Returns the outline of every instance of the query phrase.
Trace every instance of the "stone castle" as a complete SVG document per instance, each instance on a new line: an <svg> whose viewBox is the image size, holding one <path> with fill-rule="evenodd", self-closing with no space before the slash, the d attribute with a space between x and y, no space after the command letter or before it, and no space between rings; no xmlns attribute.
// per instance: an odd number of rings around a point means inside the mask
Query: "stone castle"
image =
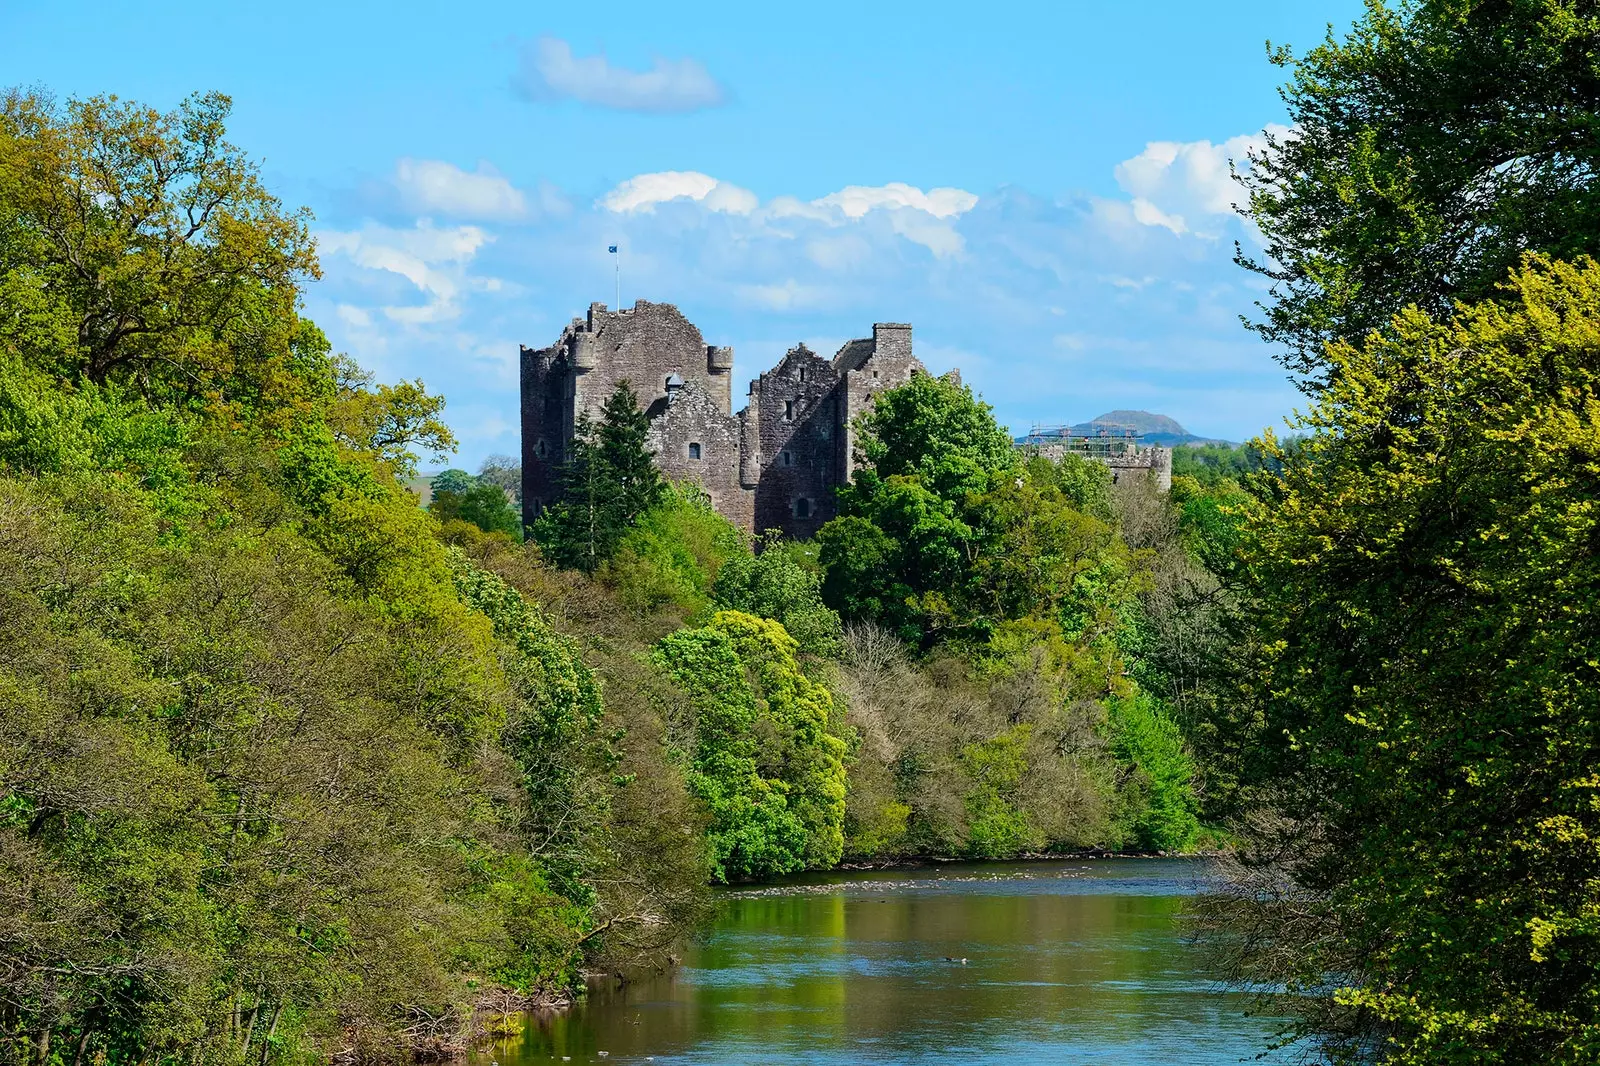
<svg viewBox="0 0 1600 1066"><path fill-rule="evenodd" d="M583 416L598 422L605 402L620 382L628 381L651 420L649 447L668 478L698 482L718 512L749 533L776 529L793 538L809 538L838 512L834 489L849 483L854 467L853 425L878 393L928 371L913 353L910 324L875 323L870 338L850 340L829 360L799 343L750 384L747 406L735 413L732 406L733 349L709 344L674 305L640 300L630 309L613 311L593 302L586 316L573 319L552 347L520 351L523 502L528 521L559 495L558 471ZM1135 437L1114 431L1075 437L1061 427L1037 427L1018 443L1023 450L1055 459L1071 453L1106 464L1115 480L1132 473L1155 478L1163 489L1171 487L1171 449L1142 447Z"/></svg>
<svg viewBox="0 0 1600 1066"><path fill-rule="evenodd" d="M849 341L829 360L800 344L788 351L777 366L751 381L747 405L735 414L732 405L733 349L706 344L701 332L672 305L640 300L631 309L611 311L602 303L591 304L587 316L573 319L552 347L520 350L524 514L530 519L559 494L557 472L582 416L597 420L615 385L626 379L651 419L650 447L667 478L696 480L722 515L749 532L777 529L794 538L808 538L837 513L834 489L847 483L853 470L853 423L877 393L927 371L913 354L911 325L875 323L871 337Z"/></svg>

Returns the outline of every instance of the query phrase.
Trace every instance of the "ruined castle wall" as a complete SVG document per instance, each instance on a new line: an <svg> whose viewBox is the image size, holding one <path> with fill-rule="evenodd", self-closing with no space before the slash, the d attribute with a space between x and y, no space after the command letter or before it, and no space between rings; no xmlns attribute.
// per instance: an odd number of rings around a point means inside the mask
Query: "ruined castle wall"
<svg viewBox="0 0 1600 1066"><path fill-rule="evenodd" d="M752 529L755 492L741 483L741 418L721 411L719 401L700 385L692 382L674 394L659 415L652 420L649 444L664 475L675 481L692 480L705 489L717 511L742 529Z"/></svg>
<svg viewBox="0 0 1600 1066"><path fill-rule="evenodd" d="M1058 462L1068 454L1101 463L1110 469L1113 483L1120 482L1124 477L1137 476L1153 478L1162 491L1170 491L1172 480L1172 449L1157 446L1139 447L1129 440L1125 448L1113 449L1087 450L1062 443L1029 444L1025 446L1026 453Z"/></svg>
<svg viewBox="0 0 1600 1066"><path fill-rule="evenodd" d="M843 369L842 394L843 438L837 461L839 482L847 482L856 469L854 428L857 418L869 410L874 396L885 389L906 383L914 373L927 371L912 353L911 325L896 323L874 324L870 352L865 347L867 341L848 342L835 357L835 364Z"/></svg>
<svg viewBox="0 0 1600 1066"><path fill-rule="evenodd" d="M576 369L581 370L576 382L574 417L585 414L598 421L603 405L620 382L627 379L638 397L641 408L652 411L667 400L666 378L674 374L700 384L712 398L719 400L723 414L730 413L732 349L708 348L700 332L674 305L640 301L629 310L609 311L604 304L592 304L581 329L573 330L567 339Z"/></svg>
<svg viewBox="0 0 1600 1066"><path fill-rule="evenodd" d="M838 458L840 442L839 376L832 364L801 345L791 350L777 366L752 383L750 405L758 416L760 477L755 492L754 527L756 532L777 528L796 538L809 537L837 513Z"/></svg>
<svg viewBox="0 0 1600 1066"><path fill-rule="evenodd" d="M522 347L520 353L521 401L521 454L525 519L531 521L543 507L554 500L558 492L557 471L564 458L566 445L570 435L570 404L568 378L560 348L534 349Z"/></svg>
<svg viewBox="0 0 1600 1066"><path fill-rule="evenodd" d="M924 369L912 354L910 325L875 324L872 338L848 342L830 363L800 344L775 367L751 383L748 406L734 415L731 402L732 348L705 345L702 335L674 306L639 301L628 311L612 311L597 303L568 326L554 347L521 351L524 494L528 520L558 497L557 471L566 455L580 415L598 420L605 402L620 381L629 381L651 419L650 444L659 467L668 478L694 481L705 489L719 513L751 533L777 528L794 537L810 537L838 512L835 491L852 473L850 424L882 389L900 384Z"/></svg>

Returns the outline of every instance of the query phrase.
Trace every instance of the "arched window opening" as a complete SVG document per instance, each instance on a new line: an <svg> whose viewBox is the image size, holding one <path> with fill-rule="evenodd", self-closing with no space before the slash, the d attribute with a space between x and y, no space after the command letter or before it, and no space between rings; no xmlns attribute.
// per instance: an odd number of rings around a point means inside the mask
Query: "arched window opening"
<svg viewBox="0 0 1600 1066"><path fill-rule="evenodd" d="M793 515L797 518L809 518L812 514L812 501L804 497L796 497L793 502Z"/></svg>
<svg viewBox="0 0 1600 1066"><path fill-rule="evenodd" d="M688 457L692 460L699 460L702 456L700 442L690 442L688 445Z"/></svg>

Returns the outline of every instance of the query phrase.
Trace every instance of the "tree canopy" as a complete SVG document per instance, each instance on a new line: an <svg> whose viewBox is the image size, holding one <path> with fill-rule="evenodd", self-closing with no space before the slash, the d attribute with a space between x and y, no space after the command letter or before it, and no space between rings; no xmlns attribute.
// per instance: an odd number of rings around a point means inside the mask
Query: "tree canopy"
<svg viewBox="0 0 1600 1066"><path fill-rule="evenodd" d="M1285 344L1287 366L1314 380L1333 370L1323 351L1328 340L1361 338L1410 304L1446 318L1456 302L1489 299L1525 250L1566 258L1600 250L1600 138L1600 62L1593 43L1600 37L1600 11L1582 0L1369 0L1365 15L1344 40L1333 37L1298 58L1284 48L1273 59L1291 72L1283 93L1294 131L1272 139L1243 173L1248 212L1266 239L1262 256L1242 255L1240 260L1274 282L1257 328L1268 340Z"/></svg>

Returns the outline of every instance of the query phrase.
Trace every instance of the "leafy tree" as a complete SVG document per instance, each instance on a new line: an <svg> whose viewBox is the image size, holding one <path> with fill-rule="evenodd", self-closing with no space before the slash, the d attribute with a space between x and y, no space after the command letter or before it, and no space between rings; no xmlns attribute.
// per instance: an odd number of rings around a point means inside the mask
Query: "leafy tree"
<svg viewBox="0 0 1600 1066"><path fill-rule="evenodd" d="M1109 701L1112 750L1126 767L1122 798L1129 834L1136 846L1145 851L1181 851L1191 845L1199 829L1197 799L1192 788L1196 770L1179 727L1147 692Z"/></svg>
<svg viewBox="0 0 1600 1066"><path fill-rule="evenodd" d="M822 587L830 604L848 617L880 617L910 639L931 640L934 633L971 626L972 577L969 565L986 547L967 499L988 490L995 479L1016 469L1019 461L1007 435L995 422L991 408L953 380L917 375L904 385L880 393L861 423L857 446L864 465L840 495L841 517L819 531L820 561L827 576Z"/></svg>
<svg viewBox="0 0 1600 1066"><path fill-rule="evenodd" d="M1020 788L1028 769L1028 745L1033 729L1033 725L1021 723L994 737L968 746L961 753L963 766L974 785L964 798L969 819L966 851L971 857L991 859L1011 857L1025 850L1038 848L1045 842L1020 803Z"/></svg>
<svg viewBox="0 0 1600 1066"><path fill-rule="evenodd" d="M1264 256L1239 261L1273 281L1272 295L1256 328L1266 339L1287 345L1286 365L1315 381L1335 368L1323 351L1327 340L1360 338L1412 303L1437 316L1449 314L1455 302L1487 299L1527 249L1567 258L1600 248L1600 147L1593 133L1600 122L1600 75L1593 44L1600 35L1600 10L1578 0L1368 0L1366 14L1344 41L1332 37L1300 58L1281 48L1272 61L1292 71L1284 93L1294 131L1272 140L1243 175L1249 213L1265 236Z"/></svg>
<svg viewBox="0 0 1600 1066"><path fill-rule="evenodd" d="M582 418L560 473L562 499L536 519L533 537L556 564L591 573L613 557L628 529L660 500L666 488L648 447L649 420L627 381L622 381L606 401L598 425Z"/></svg>
<svg viewBox="0 0 1600 1066"><path fill-rule="evenodd" d="M779 621L801 650L814 655L829 656L839 653L843 628L838 614L823 603L817 569L806 564L803 546L770 536L758 554L745 553L731 557L719 570L713 590L717 606Z"/></svg>
<svg viewBox="0 0 1600 1066"><path fill-rule="evenodd" d="M727 562L749 556L748 536L715 511L705 493L690 483L671 486L623 537L613 558L603 567L602 578L615 589L622 605L640 613L675 607L684 618L699 615L710 604L712 585Z"/></svg>
<svg viewBox="0 0 1600 1066"><path fill-rule="evenodd" d="M486 532L499 532L518 540L522 534L522 523L520 514L500 486L453 468L445 471L433 478L429 511L442 521L458 520L468 522Z"/></svg>
<svg viewBox="0 0 1600 1066"><path fill-rule="evenodd" d="M168 115L108 96L59 105L41 93L6 92L0 100L0 293L30 321L21 334L23 359L65 380L126 384L146 395L195 404L235 424L282 425L310 404L304 362L324 357L304 350L297 308L300 282L319 275L306 212L287 212L262 184L255 163L224 138L230 99L220 94L194 95Z"/></svg>
<svg viewBox="0 0 1600 1066"><path fill-rule="evenodd" d="M712 820L708 841L716 876L721 880L768 877L836 863L843 849L846 744L831 732L832 700L827 690L806 677L795 658L796 645L779 623L734 611L718 611L705 628L680 630L659 642L654 660L694 696L696 717L686 758L690 790L706 804Z"/></svg>
<svg viewBox="0 0 1600 1066"><path fill-rule="evenodd" d="M1597 798L1600 722L1593 650L1600 645L1600 472L1594 447L1600 428L1600 264L1565 265L1532 256L1497 297L1440 322L1417 309L1399 316L1388 334L1330 348L1331 382L1299 424L1312 433L1297 452L1262 444L1283 469L1269 479L1274 506L1253 510L1243 529L1254 624L1258 626L1255 849L1261 865L1229 916L1250 971L1300 990L1301 1030L1326 1036L1335 1059L1407 1063L1576 1063L1594 1061L1600 1029L1600 802Z"/></svg>

